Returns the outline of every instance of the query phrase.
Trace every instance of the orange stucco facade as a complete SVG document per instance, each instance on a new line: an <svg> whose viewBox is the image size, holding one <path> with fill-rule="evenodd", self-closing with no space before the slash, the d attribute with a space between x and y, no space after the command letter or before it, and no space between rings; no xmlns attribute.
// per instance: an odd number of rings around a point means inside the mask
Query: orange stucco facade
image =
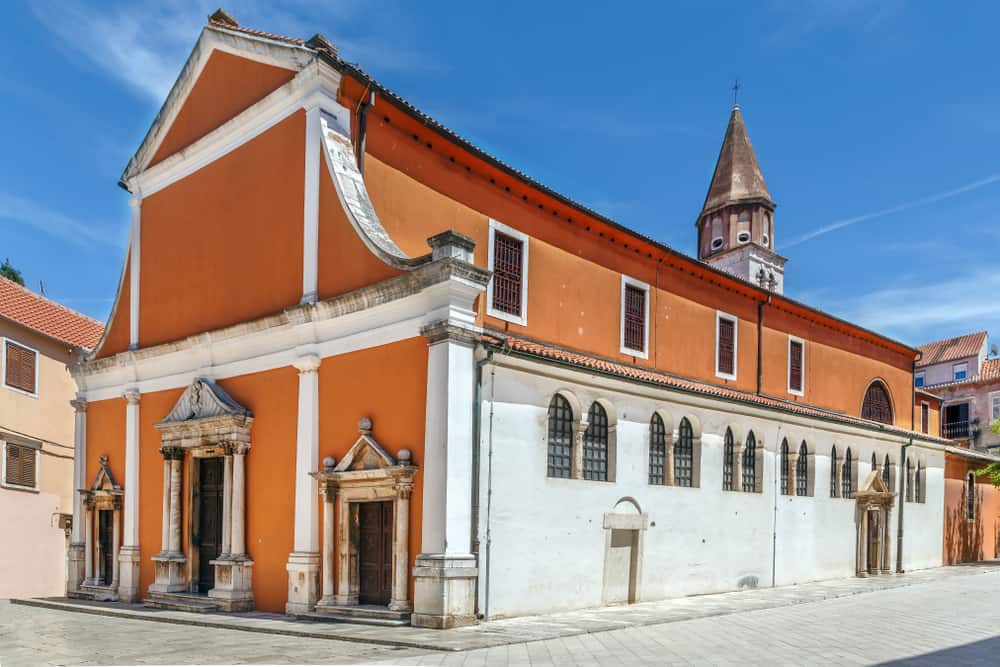
<svg viewBox="0 0 1000 667"><path fill-rule="evenodd" d="M1000 490L991 484L988 476L976 476L975 472L985 467L989 461L969 457L948 451L945 460L944 528L943 559L945 564L950 564L995 559L1000 553ZM971 472L974 477L974 510L970 518L968 504L968 476Z"/></svg>

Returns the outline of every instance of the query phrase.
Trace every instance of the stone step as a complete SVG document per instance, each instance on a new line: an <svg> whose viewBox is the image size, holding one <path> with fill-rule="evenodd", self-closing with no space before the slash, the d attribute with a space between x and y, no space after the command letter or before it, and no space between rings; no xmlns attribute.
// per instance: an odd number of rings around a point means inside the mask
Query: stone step
<svg viewBox="0 0 1000 667"><path fill-rule="evenodd" d="M74 595L86 599L90 599L96 601L118 601L119 599L116 591L111 586L97 585L89 585L85 584L80 586L80 590Z"/></svg>
<svg viewBox="0 0 1000 667"><path fill-rule="evenodd" d="M174 593L166 594L161 593L157 594L151 594L143 600L143 605L147 607L175 611L181 611L199 613L206 613L220 610L220 605L208 597L195 594L183 593Z"/></svg>
<svg viewBox="0 0 1000 667"><path fill-rule="evenodd" d="M330 622L339 622L393 627L410 626L411 611L391 611L384 607L360 605L358 606L317 606L316 611L294 614L298 618Z"/></svg>

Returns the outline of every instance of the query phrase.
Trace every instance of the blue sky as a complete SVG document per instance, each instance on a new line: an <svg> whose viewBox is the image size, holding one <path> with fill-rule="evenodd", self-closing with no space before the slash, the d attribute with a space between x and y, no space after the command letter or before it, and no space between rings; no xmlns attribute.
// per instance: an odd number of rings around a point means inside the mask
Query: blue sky
<svg viewBox="0 0 1000 667"><path fill-rule="evenodd" d="M995 51L1000 6L986 2L948 3L848 0L638 3L429 3L338 1L169 0L157 3L56 1L5 4L0 29L0 223L4 240L0 253L23 271L29 286L102 320L108 315L121 268L128 223L127 194L115 185L196 39L205 18L220 2L244 25L307 38L320 31L379 80L466 137L548 185L688 254L695 251L694 221L704 198L731 106L733 78L741 80L740 104L777 209L775 220L778 250L787 256L786 294L912 344L983 329L1000 338L1000 103Z"/></svg>

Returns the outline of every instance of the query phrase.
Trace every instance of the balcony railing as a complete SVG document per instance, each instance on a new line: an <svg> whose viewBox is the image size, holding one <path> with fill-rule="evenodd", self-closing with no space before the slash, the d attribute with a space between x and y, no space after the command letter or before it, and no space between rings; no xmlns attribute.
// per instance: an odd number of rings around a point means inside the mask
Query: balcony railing
<svg viewBox="0 0 1000 667"><path fill-rule="evenodd" d="M970 436L970 425L968 420L961 421L949 422L943 424L943 434L945 438L952 439L968 439Z"/></svg>

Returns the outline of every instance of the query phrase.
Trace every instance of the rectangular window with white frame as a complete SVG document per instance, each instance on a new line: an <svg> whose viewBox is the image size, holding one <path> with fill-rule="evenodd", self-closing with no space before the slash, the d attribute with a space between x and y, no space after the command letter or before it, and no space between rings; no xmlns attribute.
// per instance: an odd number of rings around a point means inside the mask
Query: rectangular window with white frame
<svg viewBox="0 0 1000 667"><path fill-rule="evenodd" d="M921 432L926 434L930 433L929 432L930 406L928 402L922 401L920 406L921 428Z"/></svg>
<svg viewBox="0 0 1000 667"><path fill-rule="evenodd" d="M38 381L38 352L34 349L9 339L3 338L2 373L4 387L30 396L37 397Z"/></svg>
<svg viewBox="0 0 1000 667"><path fill-rule="evenodd" d="M918 371L914 377L914 381L915 387L919 388L925 385L925 371Z"/></svg>
<svg viewBox="0 0 1000 667"><path fill-rule="evenodd" d="M789 335L788 340L788 368L787 389L789 394L800 396L804 396L805 354L805 340Z"/></svg>
<svg viewBox="0 0 1000 667"><path fill-rule="evenodd" d="M962 362L953 365L953 381L965 380L968 376L968 366L967 362Z"/></svg>
<svg viewBox="0 0 1000 667"><path fill-rule="evenodd" d="M990 402L991 408L991 422L995 421L1000 420L1000 391L995 393L991 394L991 398Z"/></svg>
<svg viewBox="0 0 1000 667"><path fill-rule="evenodd" d="M3 487L26 490L37 491L38 487L39 447L13 441L5 437L0 442L2 450L0 481Z"/></svg>
<svg viewBox="0 0 1000 667"><path fill-rule="evenodd" d="M487 315L515 324L527 326L527 301L529 236L492 219L489 221L488 268L494 273L487 288Z"/></svg>
<svg viewBox="0 0 1000 667"><path fill-rule="evenodd" d="M648 359L649 307L649 285L622 274L621 281L620 344L621 353L645 359Z"/></svg>
<svg viewBox="0 0 1000 667"><path fill-rule="evenodd" d="M721 311L716 311L716 321L715 372L716 376L724 379L737 380L738 338L738 318Z"/></svg>

